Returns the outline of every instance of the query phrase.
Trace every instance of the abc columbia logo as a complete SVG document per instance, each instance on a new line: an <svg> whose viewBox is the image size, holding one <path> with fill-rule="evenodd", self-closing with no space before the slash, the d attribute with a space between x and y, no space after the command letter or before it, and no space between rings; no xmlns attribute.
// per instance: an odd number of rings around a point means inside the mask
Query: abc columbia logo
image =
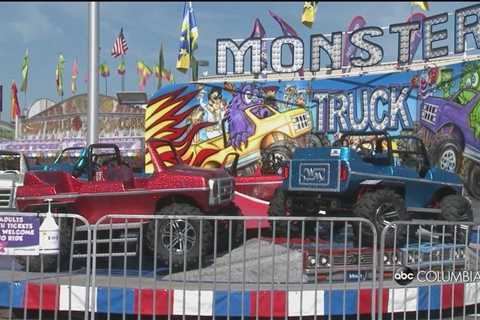
<svg viewBox="0 0 480 320"><path fill-rule="evenodd" d="M415 278L416 277L416 273L411 269L407 267L401 267L395 271L394 276L393 276L395 281L400 285L405 286L412 282Z"/></svg>

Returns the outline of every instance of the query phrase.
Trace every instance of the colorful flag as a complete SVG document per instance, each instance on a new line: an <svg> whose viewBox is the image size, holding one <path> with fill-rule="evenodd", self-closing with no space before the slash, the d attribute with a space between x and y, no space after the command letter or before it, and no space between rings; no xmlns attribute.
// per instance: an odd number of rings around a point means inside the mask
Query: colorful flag
<svg viewBox="0 0 480 320"><path fill-rule="evenodd" d="M120 75L124 75L126 71L126 66L124 61L121 61L117 68L117 73Z"/></svg>
<svg viewBox="0 0 480 320"><path fill-rule="evenodd" d="M422 9L422 10L427 11L429 10L429 6L428 2L424 1L426 2L418 1L410 1L411 5L417 6Z"/></svg>
<svg viewBox="0 0 480 320"><path fill-rule="evenodd" d="M305 1L304 4L303 12L301 20L304 25L310 28L312 27L314 22L317 9L317 3L320 1Z"/></svg>
<svg viewBox="0 0 480 320"><path fill-rule="evenodd" d="M345 34L343 44L343 66L347 66L350 65L350 58L354 56L358 48L356 46L352 46L349 39L350 39L349 35L354 31L365 26L366 22L364 18L361 16L355 16L350 23Z"/></svg>
<svg viewBox="0 0 480 320"><path fill-rule="evenodd" d="M56 82L57 94L62 97L63 97L63 80L64 62L64 58L62 54L61 55L60 53L59 58L56 68Z"/></svg>
<svg viewBox="0 0 480 320"><path fill-rule="evenodd" d="M188 2L185 2L183 18L181 28L181 32L179 52L177 59L176 68L180 71L184 73L188 71L191 66L191 56L193 56L193 51L198 48L198 38L199 36L197 24L194 14L192 4L189 0Z"/></svg>
<svg viewBox="0 0 480 320"><path fill-rule="evenodd" d="M21 113L18 99L17 92L17 87L15 81L12 81L11 92L11 115L12 119L16 119L16 117L20 117L21 115Z"/></svg>
<svg viewBox="0 0 480 320"><path fill-rule="evenodd" d="M137 62L137 72L139 76L139 87L140 91L144 91L144 89L147 83L149 77L151 76L152 72L150 68L142 61L144 60L140 60L138 61Z"/></svg>
<svg viewBox="0 0 480 320"><path fill-rule="evenodd" d="M164 69L162 73L162 79L170 83L171 81L172 83L173 77L172 73L168 70L166 70Z"/></svg>
<svg viewBox="0 0 480 320"><path fill-rule="evenodd" d="M295 37L299 37L296 31L282 18L271 11L269 9L269 14L275 19L280 26L285 37L286 36ZM304 72L303 67L299 70L299 74L302 78L304 74ZM290 45L290 47L292 51L292 56L293 54L293 49Z"/></svg>
<svg viewBox="0 0 480 320"><path fill-rule="evenodd" d="M27 48L23 59L22 68L22 81L20 90L21 92L25 92L27 91L28 83L29 63L29 53Z"/></svg>
<svg viewBox="0 0 480 320"><path fill-rule="evenodd" d="M109 67L106 63L102 63L99 67L99 69L101 76L105 78L109 77L110 73Z"/></svg>
<svg viewBox="0 0 480 320"><path fill-rule="evenodd" d="M265 30L263 26L258 18L256 18L254 24L253 29L251 33L250 38L264 38L266 34ZM261 68L262 70L266 70L268 65L267 52L267 45L266 41L262 41L261 54Z"/></svg>
<svg viewBox="0 0 480 320"><path fill-rule="evenodd" d="M161 44L159 55L159 64L155 66L155 75L157 78L157 89L160 89L162 85L162 80L164 69L164 59L163 48L163 44Z"/></svg>
<svg viewBox="0 0 480 320"><path fill-rule="evenodd" d="M111 54L113 56L112 57L116 58L122 55L125 55L128 48L126 40L123 33L123 28L121 28L121 30L119 34L114 43Z"/></svg>
<svg viewBox="0 0 480 320"><path fill-rule="evenodd" d="M71 90L73 95L75 95L77 90L77 83L76 83L78 75L78 67L77 60L75 59L72 66L71 84Z"/></svg>

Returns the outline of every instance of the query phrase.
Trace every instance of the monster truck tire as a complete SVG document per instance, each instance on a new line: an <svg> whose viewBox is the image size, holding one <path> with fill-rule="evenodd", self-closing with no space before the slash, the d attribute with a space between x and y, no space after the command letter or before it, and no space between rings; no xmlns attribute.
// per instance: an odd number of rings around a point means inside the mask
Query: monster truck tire
<svg viewBox="0 0 480 320"><path fill-rule="evenodd" d="M452 222L473 222L473 214L470 202L464 197L460 195L448 195L443 197L440 203L441 214L440 215L442 219ZM456 240L456 244L466 244L467 231L468 227L464 227L462 228L459 224L454 226L445 226L445 232L451 234L451 241Z"/></svg>
<svg viewBox="0 0 480 320"><path fill-rule="evenodd" d="M212 222L208 221L196 219L184 220L180 219L160 219L157 223L157 244L155 245L155 220L150 221L146 227L144 240L146 247L150 254L154 254L155 248L158 261L165 263L165 265L169 265L170 254L169 245L173 247L171 251L171 270L176 271L191 268L199 268L199 259L201 255L203 263L204 257L211 252L212 244ZM185 203L174 203L160 209L155 215L172 215L181 216L190 215L201 216L205 214L196 207ZM187 251L183 248L185 244L185 229L187 234ZM201 253L200 250L200 224L202 225ZM172 231L172 239L170 239L170 228ZM186 265L183 263L186 258Z"/></svg>
<svg viewBox="0 0 480 320"><path fill-rule="evenodd" d="M274 194L269 206L268 213L269 217L287 217L286 206L286 191L279 189L277 189ZM275 221L275 236L283 237L287 236L288 229L288 225L286 221ZM270 222L273 228L274 221L273 223L272 219ZM290 230L292 230L292 224L290 224Z"/></svg>
<svg viewBox="0 0 480 320"><path fill-rule="evenodd" d="M281 165L284 160L288 160L292 158L293 150L291 143L284 141L279 141L272 144L265 149L261 151L262 163L262 174L278 174L281 167Z"/></svg>
<svg viewBox="0 0 480 320"><path fill-rule="evenodd" d="M430 147L429 153L431 157L430 159L432 163L436 164L441 169L452 172L459 173L461 170L463 160L462 147L461 143L454 136L443 133L438 133L435 137Z"/></svg>
<svg viewBox="0 0 480 320"><path fill-rule="evenodd" d="M474 198L478 200L480 200L480 165L470 160L468 160L465 167L465 184L468 190L470 195Z"/></svg>
<svg viewBox="0 0 480 320"><path fill-rule="evenodd" d="M411 220L406 210L403 197L394 191L389 189L380 189L367 192L359 198L354 207L353 212L355 216L365 218L372 222L375 227L377 234L377 244L381 244L381 235L384 228L384 220L389 221ZM352 223L354 232L358 244L361 234L361 246L374 246L374 239L372 231L368 225L362 224L361 231L359 222ZM385 247L390 248L396 243L397 248L405 242L407 234L405 225L398 225L396 232L390 231L385 234ZM395 214L388 217L388 220L385 219L382 213L388 212L393 209ZM412 228L409 232L412 233Z"/></svg>
<svg viewBox="0 0 480 320"><path fill-rule="evenodd" d="M16 260L26 271L33 272L55 272L68 269L69 264L70 260L70 256L72 241L72 226L65 218L61 226L60 238L59 247L59 255L49 255L41 254L38 256L30 256L29 260L28 271L27 268L27 256L16 256ZM43 270L42 267L42 258L43 260ZM59 266L59 270L57 270L57 266ZM58 264L58 258L60 261Z"/></svg>
<svg viewBox="0 0 480 320"><path fill-rule="evenodd" d="M231 241L231 250L243 244L244 236L244 220L231 220L231 240L229 239L230 229L230 220L226 220L223 224L218 223L217 228L217 247L220 251L224 250L228 250L229 246L229 241ZM242 216L240 209L233 203L220 211L221 215L226 216L238 217Z"/></svg>

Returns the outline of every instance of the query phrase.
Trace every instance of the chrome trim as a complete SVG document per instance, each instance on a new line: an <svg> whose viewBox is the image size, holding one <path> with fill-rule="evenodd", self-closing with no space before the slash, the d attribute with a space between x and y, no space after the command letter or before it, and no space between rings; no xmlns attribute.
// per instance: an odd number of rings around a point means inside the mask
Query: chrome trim
<svg viewBox="0 0 480 320"><path fill-rule="evenodd" d="M283 180L278 180L280 181L271 181L253 182L237 182L236 184L237 186L242 185L260 185L277 184L282 184L283 182Z"/></svg>
<svg viewBox="0 0 480 320"><path fill-rule="evenodd" d="M122 191L102 192L93 193L71 194L72 193L66 194L57 194L41 196L23 197L17 197L17 200L24 200L47 199L72 199L90 196L94 197L112 195L110 194L132 195L145 194L165 192L194 191L207 191L210 189L207 187L199 187L197 188L179 188L169 189L137 190Z"/></svg>
<svg viewBox="0 0 480 320"><path fill-rule="evenodd" d="M441 213L441 209L434 208L430 208L414 207L408 207L406 208L407 212L424 213Z"/></svg>

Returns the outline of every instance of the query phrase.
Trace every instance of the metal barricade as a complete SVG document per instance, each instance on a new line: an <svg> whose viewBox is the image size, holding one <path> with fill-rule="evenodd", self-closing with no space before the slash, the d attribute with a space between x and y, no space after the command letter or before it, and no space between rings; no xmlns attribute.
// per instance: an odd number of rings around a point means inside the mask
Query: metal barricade
<svg viewBox="0 0 480 320"><path fill-rule="evenodd" d="M45 318L60 319L67 317L69 319L82 317L87 320L89 312L90 300L90 293L91 255L90 248L91 238L90 225L83 217L73 214L54 213L51 215L59 229L59 247L57 252L53 251L48 253L37 247L32 246L27 250L33 250L37 255L0 255L0 311L10 319L41 319ZM41 224L48 215L43 213L0 212L0 216L5 237L0 237L3 251L7 242L15 240L5 235L31 234L22 230L26 230L26 224ZM10 224L11 230L20 230L9 233L5 231L9 227L8 223L17 223L16 227ZM85 251L82 256L78 256L79 244ZM28 227L39 233L38 226L32 228Z"/></svg>
<svg viewBox="0 0 480 320"><path fill-rule="evenodd" d="M424 319L455 319L465 319L468 314L477 316L477 303L479 303L478 285L480 280L479 266L480 226L472 223L439 221L435 220L414 220L397 222L386 226L380 237L380 255L392 254L391 263L380 263L380 277L378 283L378 314L380 320L385 314L393 319L393 314Z"/></svg>
<svg viewBox="0 0 480 320"><path fill-rule="evenodd" d="M145 215L108 215L98 221L93 230L92 299L97 302L94 316L101 316L110 319L115 316L160 317L195 316L255 318L324 317L348 316L358 319L362 316L374 318L378 252L376 230L368 220L359 218L323 218L212 216L186 215L157 216ZM362 234L371 234L374 245L369 248L359 246L362 242ZM359 237L352 237L352 231L356 231Z"/></svg>

